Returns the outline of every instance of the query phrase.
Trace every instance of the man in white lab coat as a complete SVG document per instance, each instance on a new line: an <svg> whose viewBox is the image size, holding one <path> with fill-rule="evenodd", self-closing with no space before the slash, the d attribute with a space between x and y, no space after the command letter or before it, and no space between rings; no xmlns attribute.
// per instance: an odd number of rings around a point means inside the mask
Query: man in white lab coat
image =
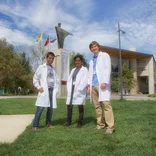
<svg viewBox="0 0 156 156"><path fill-rule="evenodd" d="M52 65L52 64L54 60L55 56L53 52L48 52L46 56L46 63L42 65L39 66L35 73L33 78L33 82L34 86L38 89L38 96L36 102L37 109L36 112L33 124L33 128L34 130L38 130L39 125L39 121L42 113L45 107L47 107L46 122L46 126L50 128L54 127L51 124L52 113L53 108L55 108L57 107L56 102L56 95L58 91L59 83L58 77L57 73Z"/></svg>
<svg viewBox="0 0 156 156"><path fill-rule="evenodd" d="M100 51L100 46L98 42L94 41L90 43L89 47L92 53L94 54L93 58L94 59L90 61L89 66L89 70L88 89L88 94L90 94L90 98L91 100L93 99L94 106L95 106L97 122L97 129L102 129L106 128L106 132L105 133L106 135L110 135L114 133L115 132L114 125L114 117L111 103L110 102L110 81L111 67L111 63L110 58L108 54Z"/></svg>

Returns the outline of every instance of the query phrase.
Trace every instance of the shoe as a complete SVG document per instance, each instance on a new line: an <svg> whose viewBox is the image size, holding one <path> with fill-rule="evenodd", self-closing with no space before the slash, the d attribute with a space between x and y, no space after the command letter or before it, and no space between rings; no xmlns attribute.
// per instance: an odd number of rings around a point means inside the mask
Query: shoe
<svg viewBox="0 0 156 156"><path fill-rule="evenodd" d="M106 129L105 135L112 135L115 131L115 129Z"/></svg>
<svg viewBox="0 0 156 156"><path fill-rule="evenodd" d="M75 127L77 128L81 128L82 127L82 123L78 122L77 126Z"/></svg>
<svg viewBox="0 0 156 156"><path fill-rule="evenodd" d="M66 127L71 125L71 122L67 122L63 125Z"/></svg>
<svg viewBox="0 0 156 156"><path fill-rule="evenodd" d="M37 127L33 127L33 131L36 131L40 129Z"/></svg>
<svg viewBox="0 0 156 156"><path fill-rule="evenodd" d="M104 129L105 127L106 126L102 127L98 125L96 127L97 130Z"/></svg>
<svg viewBox="0 0 156 156"><path fill-rule="evenodd" d="M47 127L50 128L54 128L54 126L50 124L48 124Z"/></svg>

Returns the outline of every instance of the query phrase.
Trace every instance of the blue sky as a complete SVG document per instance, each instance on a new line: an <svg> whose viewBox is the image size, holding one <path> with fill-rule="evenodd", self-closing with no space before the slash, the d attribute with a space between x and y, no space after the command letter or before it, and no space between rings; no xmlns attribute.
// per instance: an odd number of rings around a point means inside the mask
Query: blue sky
<svg viewBox="0 0 156 156"><path fill-rule="evenodd" d="M6 37L7 41L13 44L18 47L23 47L27 49L32 46L36 44L35 40L38 34L42 32L43 34L43 41L44 43L48 35L52 38L56 36L55 27L59 22L62 23L62 28L73 34L73 36L68 36L65 40L64 48L73 51L83 53L87 55L91 53L88 48L89 43L94 40L98 41L101 45L113 47L118 48L118 43L117 22L120 22L121 29L127 33L121 36L121 45L123 49L127 49L135 47L138 52L141 52L155 54L156 52L156 0L130 0L132 1L124 0L36 0L0 0L0 38ZM56 49L56 44L52 48Z"/></svg>

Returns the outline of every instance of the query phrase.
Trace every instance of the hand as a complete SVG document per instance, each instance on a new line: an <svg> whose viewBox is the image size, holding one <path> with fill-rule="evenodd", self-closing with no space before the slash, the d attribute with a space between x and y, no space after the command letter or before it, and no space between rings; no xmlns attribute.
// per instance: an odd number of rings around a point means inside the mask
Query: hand
<svg viewBox="0 0 156 156"><path fill-rule="evenodd" d="M40 93L43 93L44 91L43 87L42 89L41 87L39 90Z"/></svg>
<svg viewBox="0 0 156 156"><path fill-rule="evenodd" d="M101 87L102 91L104 89L106 89L107 85L106 83L101 83L100 89Z"/></svg>

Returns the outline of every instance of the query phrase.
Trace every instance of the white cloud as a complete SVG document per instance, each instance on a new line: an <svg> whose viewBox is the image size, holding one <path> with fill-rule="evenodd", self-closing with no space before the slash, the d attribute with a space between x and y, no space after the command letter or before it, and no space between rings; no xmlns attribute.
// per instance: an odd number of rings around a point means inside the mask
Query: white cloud
<svg viewBox="0 0 156 156"><path fill-rule="evenodd" d="M144 0L145 1L138 0L140 1L135 1L135 5L134 2L134 0L132 4L128 6L123 10L118 12L120 15L119 20L120 18L121 24L120 22L121 27L126 33L122 38L122 47L126 49L130 48L131 47L137 47L135 48L139 51L147 52L154 52L153 49L154 51L156 36L156 9L155 11L156 4L155 0L146 1Z"/></svg>
<svg viewBox="0 0 156 156"><path fill-rule="evenodd" d="M118 48L118 44L117 23L115 19L119 21L122 29L127 32L125 35L121 35L122 48L128 49L135 46L137 50L141 51L145 49L153 51L155 45L156 37L156 11L155 9L156 5L155 0L145 1L139 0L134 2L134 0L127 2L129 4L126 6L121 5L123 7L116 10L114 10L117 16L110 19L103 19L90 23L89 21L91 18L93 22L93 11L97 8L98 2L91 0L73 0L75 1L67 0L64 1L60 0L39 0L37 1L33 0L28 2L24 0L25 1L16 0L13 5L12 0L6 0L5 3L0 2L0 12L8 16L13 20L9 21L2 19L0 22L0 26L1 32L0 37L5 37L12 43L21 44L19 45L25 44L29 45L33 44L36 37L41 31L44 35L45 39L49 34L52 38L56 35L54 27L60 22L62 23L62 28L70 32L75 36L68 36L65 40L64 46L71 51L73 51L85 53L89 53L88 44L93 40L97 40L100 44L108 46L112 46ZM15 22L16 27L12 28L12 21Z"/></svg>
<svg viewBox="0 0 156 156"><path fill-rule="evenodd" d="M111 45L115 43L117 39L117 34L115 37L113 33L112 35L112 32L108 32L103 30L96 30L96 29L94 30L90 28L87 29L89 30L87 30L83 32L83 30L81 33L81 31L74 34L74 36L71 36L67 37L65 43L65 47L71 51L73 51L87 54L87 53L91 52L90 51L88 47L91 41L95 41L95 40L100 43L98 44L105 45ZM71 44L66 44L69 43Z"/></svg>
<svg viewBox="0 0 156 156"><path fill-rule="evenodd" d="M64 12L62 8L60 8L59 3L59 1L44 0L40 0L36 1L33 0L29 5L25 6L22 5L21 2L17 2L13 8L12 9L12 5L8 3L2 4L0 5L0 9L3 14L10 16L14 21L17 26L22 29L26 28L30 28L34 31L49 33L49 31L53 31L55 26L60 22L61 22L64 24L65 28L69 28L71 31L74 27L74 25L78 25L80 24L80 20L76 17L68 13Z"/></svg>
<svg viewBox="0 0 156 156"><path fill-rule="evenodd" d="M10 29L7 25L6 26L4 22L2 26L2 22L0 25L1 35L0 33L0 38L6 38L9 43L10 41L10 43L18 46L19 45L31 45L35 40L34 41L32 37L27 35L27 34L16 29Z"/></svg>
<svg viewBox="0 0 156 156"><path fill-rule="evenodd" d="M94 37L96 32L93 32L93 27L95 26L99 28L98 23L94 23L87 28L88 27L86 21L77 17L69 12L70 13L64 11L62 6L61 8L59 1L41 0L37 1L33 1L27 6L23 6L20 1L16 1L15 7L12 8L12 4L8 3L10 2L1 5L0 8L3 12L5 14L11 17L19 28L24 30L24 28L30 28L34 31L43 32L49 35L50 35L54 36L55 32L54 26L58 24L57 23L61 22L62 24L63 29L64 29L74 34L74 37L70 39L73 46L75 42L80 42L80 44L84 44L89 42L94 39L95 41L95 37ZM69 3L79 13L81 13L81 15L88 16L91 11L91 8L93 4L91 0L87 0L84 6L84 2L82 0L78 1L73 1L73 3L69 2L70 1L65 1L66 6L70 7ZM30 43L32 40L29 39L30 37L26 40L26 33L23 32L18 31L19 35L15 34L15 32L18 33L10 28L6 29L2 29L3 33L7 38L11 38L7 35L11 32L12 36L15 35L15 37L12 37L13 42L17 42L17 44L19 43L16 37L17 36L21 36L21 34L24 34L23 38L25 38L25 42L20 41L21 45L23 43L31 44ZM80 38L84 38L83 41L78 39ZM99 31L99 36L100 38L101 34ZM88 36L87 33L92 35ZM77 32L79 33L75 33L75 31ZM79 47L75 48L79 49Z"/></svg>

